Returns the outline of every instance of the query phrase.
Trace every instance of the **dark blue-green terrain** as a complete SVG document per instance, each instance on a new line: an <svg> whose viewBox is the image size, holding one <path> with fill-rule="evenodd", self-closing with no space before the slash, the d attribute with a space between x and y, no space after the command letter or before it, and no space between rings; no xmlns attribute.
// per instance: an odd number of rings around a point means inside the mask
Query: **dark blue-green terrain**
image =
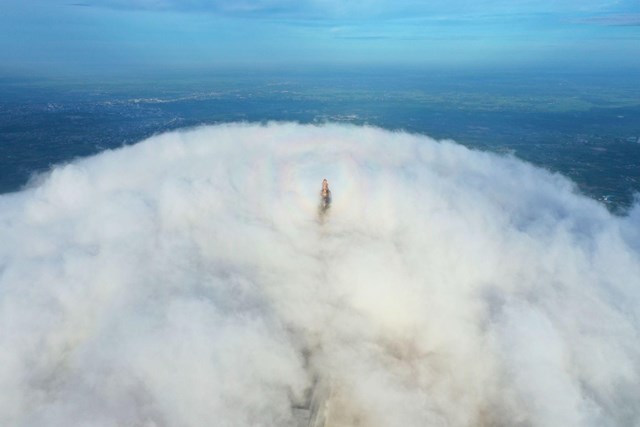
<svg viewBox="0 0 640 427"><path fill-rule="evenodd" d="M439 71L377 69L305 72L203 73L174 76L140 76L136 78L86 81L3 77L0 82L0 192L13 192L24 186L33 175L46 171L53 165L138 141L151 135L179 128L233 121L263 122L273 120L307 123L346 122L426 134L439 139L448 138L472 148L513 155L571 178L582 192L603 202L614 212L624 212L640 189L640 86L635 73L520 71L492 73L447 73Z"/></svg>

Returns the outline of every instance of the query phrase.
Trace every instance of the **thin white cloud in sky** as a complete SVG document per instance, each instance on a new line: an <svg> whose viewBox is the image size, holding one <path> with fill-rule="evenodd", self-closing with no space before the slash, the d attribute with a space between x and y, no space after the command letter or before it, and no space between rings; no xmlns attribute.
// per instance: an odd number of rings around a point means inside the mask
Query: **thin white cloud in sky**
<svg viewBox="0 0 640 427"><path fill-rule="evenodd" d="M157 73L172 69L208 69L277 67L283 69L300 67L379 66L463 69L502 68L600 69L604 63L621 70L638 67L638 47L633 29L640 7L638 1L557 1L553 0L517 2L501 0L478 2L463 0L421 2L415 1L358 0L354 1L315 0L309 1L277 0L240 1L204 0L90 0L63 4L42 0L3 0L0 10L0 72L12 75L65 75L134 73L138 70ZM339 34L332 33L331 28L343 28Z"/></svg>
<svg viewBox="0 0 640 427"><path fill-rule="evenodd" d="M295 1L289 0L247 0L241 1L213 0L93 0L80 4L84 5L134 9L159 10L193 10L208 11L216 13L282 15L320 16L333 17L344 15L346 17L372 16L383 14L410 16L414 14L463 13L544 13L606 11L612 9L619 9L629 2L594 0L570 1L545 0L541 1L519 1L495 0L479 2L464 0L438 0L430 1L402 0L398 1L378 0L358 0L354 1L318 0Z"/></svg>
<svg viewBox="0 0 640 427"><path fill-rule="evenodd" d="M334 419L379 427L439 425L628 426L640 423L640 217L638 205L627 217L614 217L598 203L578 194L569 180L514 159L470 150L450 142L367 127L229 124L161 135L131 146L58 167L25 191L0 196L0 424L20 426L281 426L294 425L292 410L317 378L330 389ZM328 178L334 200L326 216L318 216L320 183Z"/></svg>

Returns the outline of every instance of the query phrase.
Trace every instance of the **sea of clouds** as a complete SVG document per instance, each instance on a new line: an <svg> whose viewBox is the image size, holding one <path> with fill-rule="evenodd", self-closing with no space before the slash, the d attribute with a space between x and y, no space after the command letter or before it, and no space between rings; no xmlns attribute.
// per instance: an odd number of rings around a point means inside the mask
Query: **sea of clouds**
<svg viewBox="0 0 640 427"><path fill-rule="evenodd" d="M455 143L367 127L334 125L306 126L295 124L227 124L159 135L137 144L57 167L22 192L0 195L0 426L295 426L293 407L303 405L314 384L323 384L333 424L375 427L448 426L625 426L640 425L640 207L623 217L614 216L595 201L579 194L568 179L509 157L470 150ZM328 178L334 201L326 214L318 210L321 179Z"/></svg>

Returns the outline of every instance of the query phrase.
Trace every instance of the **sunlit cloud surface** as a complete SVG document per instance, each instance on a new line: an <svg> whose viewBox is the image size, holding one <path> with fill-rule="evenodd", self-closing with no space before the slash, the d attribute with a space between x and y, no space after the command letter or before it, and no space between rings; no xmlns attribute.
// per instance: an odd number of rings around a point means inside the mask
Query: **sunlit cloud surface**
<svg viewBox="0 0 640 427"><path fill-rule="evenodd" d="M640 423L640 208L623 217L612 216L602 205L577 193L571 181L511 158L470 150L454 143L366 127L231 124L160 135L135 145L57 167L21 192L0 196L0 424L26 426L115 425L174 426L294 426L293 409L317 383L327 388L334 421L379 427L439 425L628 426ZM324 215L318 210L321 179L329 180L333 203Z"/></svg>

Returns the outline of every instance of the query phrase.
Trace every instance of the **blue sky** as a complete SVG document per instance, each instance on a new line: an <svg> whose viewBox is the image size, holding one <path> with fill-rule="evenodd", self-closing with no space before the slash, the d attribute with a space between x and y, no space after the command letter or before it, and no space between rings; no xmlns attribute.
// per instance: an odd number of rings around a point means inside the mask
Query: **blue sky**
<svg viewBox="0 0 640 427"><path fill-rule="evenodd" d="M0 71L26 73L114 72L136 69L185 69L363 65L388 65L442 67L511 67L567 66L620 68L640 67L640 0L569 0L505 1L436 0L430 1L402 0L100 0L1 0L0 14Z"/></svg>

